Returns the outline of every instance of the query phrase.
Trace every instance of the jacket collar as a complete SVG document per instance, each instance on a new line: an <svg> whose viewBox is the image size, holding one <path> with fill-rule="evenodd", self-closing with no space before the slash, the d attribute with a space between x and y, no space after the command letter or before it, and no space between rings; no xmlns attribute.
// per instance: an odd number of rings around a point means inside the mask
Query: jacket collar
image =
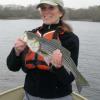
<svg viewBox="0 0 100 100"><path fill-rule="evenodd" d="M55 24L49 24L51 25L43 24L42 26L42 30L41 28L40 33L44 34L45 33L49 31L56 30L57 27L60 26L61 26L61 21L60 19L59 23Z"/></svg>

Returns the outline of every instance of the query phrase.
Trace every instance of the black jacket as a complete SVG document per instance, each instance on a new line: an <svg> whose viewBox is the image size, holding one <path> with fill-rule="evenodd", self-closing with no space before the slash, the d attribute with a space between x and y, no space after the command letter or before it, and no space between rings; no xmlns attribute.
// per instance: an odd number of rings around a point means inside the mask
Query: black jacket
<svg viewBox="0 0 100 100"><path fill-rule="evenodd" d="M54 67L53 67L52 71L45 71L37 69L38 68L31 70L27 69L25 66L22 58L23 52L18 56L15 55L15 52L14 47L11 51L11 52L7 58L7 63L9 70L14 71L20 71L18 70L22 68L22 69L26 74L25 82L24 87L25 91L27 91L30 95L37 96L43 98L53 98L62 97L70 94L71 92L72 94L72 86L71 84L74 79L74 77L71 72L69 75L68 73L63 66L61 68L57 69ZM77 66L78 60L79 44L79 40L77 36L72 32L66 32L62 35L59 35L60 40L62 45L66 48L71 52L71 57ZM42 33L40 34L44 34L49 31L54 30L61 24L59 23L60 24L48 25L43 25L42 29L38 30ZM35 30L37 30L36 28ZM32 31L34 31L33 29Z"/></svg>

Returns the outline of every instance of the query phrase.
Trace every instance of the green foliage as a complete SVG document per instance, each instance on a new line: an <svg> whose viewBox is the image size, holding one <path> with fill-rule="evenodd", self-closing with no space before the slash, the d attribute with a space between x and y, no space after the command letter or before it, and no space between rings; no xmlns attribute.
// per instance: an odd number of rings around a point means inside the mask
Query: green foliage
<svg viewBox="0 0 100 100"><path fill-rule="evenodd" d="M36 8L36 6L34 6L30 5L26 7L17 5L10 5L4 6L0 5L0 19L22 19L20 18L27 19L39 19L40 17L39 12ZM65 9L66 15L65 13L64 19L76 20L80 20L95 21L100 21L100 6L92 6L94 7L90 7L87 9L77 9L65 8Z"/></svg>
<svg viewBox="0 0 100 100"><path fill-rule="evenodd" d="M90 7L87 9L69 9L69 8L65 10L68 10L67 17L68 15L69 19L76 20L81 20L94 21L100 21L100 6L92 6L94 7Z"/></svg>
<svg viewBox="0 0 100 100"><path fill-rule="evenodd" d="M34 7L36 6L31 6L31 5L26 7L22 6L15 5L11 5L5 6L5 7L0 5L0 19L22 19L20 18L29 19L40 18L38 10Z"/></svg>

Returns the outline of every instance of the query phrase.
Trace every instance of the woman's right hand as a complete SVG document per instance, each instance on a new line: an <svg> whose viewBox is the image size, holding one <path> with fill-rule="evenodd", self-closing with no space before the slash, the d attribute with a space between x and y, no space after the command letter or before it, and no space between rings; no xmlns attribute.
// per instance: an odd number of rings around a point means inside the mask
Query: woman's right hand
<svg viewBox="0 0 100 100"><path fill-rule="evenodd" d="M16 56L19 56L21 52L23 52L26 46L26 42L20 38L18 38L15 42L14 48L15 50Z"/></svg>

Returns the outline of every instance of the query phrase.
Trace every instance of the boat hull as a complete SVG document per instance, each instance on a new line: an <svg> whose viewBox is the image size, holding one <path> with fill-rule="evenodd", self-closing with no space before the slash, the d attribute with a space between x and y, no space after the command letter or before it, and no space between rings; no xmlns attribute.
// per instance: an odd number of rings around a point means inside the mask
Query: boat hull
<svg viewBox="0 0 100 100"><path fill-rule="evenodd" d="M23 86L21 86L16 88L3 92L4 93L0 93L0 100L23 100L24 94ZM74 92L72 94L73 100L89 100L84 97Z"/></svg>

